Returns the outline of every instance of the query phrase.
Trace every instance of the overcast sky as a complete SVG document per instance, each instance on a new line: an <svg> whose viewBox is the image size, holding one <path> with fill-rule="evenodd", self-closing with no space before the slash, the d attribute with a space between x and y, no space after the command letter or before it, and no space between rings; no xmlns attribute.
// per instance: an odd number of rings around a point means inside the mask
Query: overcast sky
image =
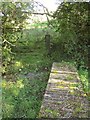
<svg viewBox="0 0 90 120"><path fill-rule="evenodd" d="M57 9L58 5L58 3L57 5L58 1L63 1L61 0L34 0L41 3L46 7L47 7L49 11L55 11Z"/></svg>

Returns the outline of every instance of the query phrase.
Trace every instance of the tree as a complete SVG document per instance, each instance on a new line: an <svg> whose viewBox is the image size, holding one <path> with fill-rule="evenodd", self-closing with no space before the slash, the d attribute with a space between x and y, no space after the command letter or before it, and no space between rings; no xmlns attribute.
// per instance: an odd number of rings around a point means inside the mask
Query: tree
<svg viewBox="0 0 90 120"><path fill-rule="evenodd" d="M7 72L6 71L6 67L7 69L8 64L10 64L14 56L11 51L12 47L15 46L14 44L17 40L20 35L19 34L21 33L17 34L17 32L22 32L23 27L24 28L26 17L27 19L29 14L30 15L30 13L28 14L29 13L25 14L27 13L23 13L23 10L27 9L28 5L30 8L30 4L29 3L17 2L3 2L2 1L0 10L2 15L1 18L1 23L2 23L0 27L2 30L2 57L3 69L3 73Z"/></svg>
<svg viewBox="0 0 90 120"><path fill-rule="evenodd" d="M57 22L57 24L55 24L56 28L56 31L60 33L59 38L60 38L59 40L60 44L63 44L64 48L63 48L67 55L71 56L71 58L75 60L77 63L77 67L81 66L82 65L87 66L88 62L88 41L89 37L88 32L88 26L89 22L88 19L89 7L89 3L85 2L75 3L74 2L72 3L68 2L64 3L65 2L61 3L57 10L56 11L53 16L54 16L54 17Z"/></svg>

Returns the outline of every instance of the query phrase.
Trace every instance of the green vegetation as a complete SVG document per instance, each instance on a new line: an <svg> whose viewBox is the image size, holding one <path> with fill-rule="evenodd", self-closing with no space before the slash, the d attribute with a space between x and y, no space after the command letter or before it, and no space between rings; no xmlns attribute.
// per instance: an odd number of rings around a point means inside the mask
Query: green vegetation
<svg viewBox="0 0 90 120"><path fill-rule="evenodd" d="M58 116L59 114L57 109L57 111L48 109L46 109L45 112L49 114L50 112L51 114L51 116L49 117L53 118ZM47 119L49 116L46 115Z"/></svg>
<svg viewBox="0 0 90 120"><path fill-rule="evenodd" d="M42 46L44 43L43 39L42 41L38 42L38 46L36 46L36 50L32 44L36 45L35 44L35 42L31 41L31 44L29 44L25 52L25 44L22 48L21 51L17 49L17 50L14 51L14 48L13 51L14 53L15 51L15 59L13 60L13 64L9 65L7 69L7 73L4 77L3 82L2 80L3 97L2 95L3 103L3 109L2 107L3 113L3 117L5 118L10 117L22 117L35 118L38 114L41 104L43 97L44 92L46 87L50 71L51 63L50 59L43 55L45 54L44 49L45 49L44 46ZM34 76L37 74L39 74L39 76L37 77L32 77L28 76L28 73L32 73L35 74ZM17 46L19 48L22 44L21 42L21 45ZM29 47L32 51L30 53ZM27 35L26 36L29 34L26 32ZM29 37L31 37L30 34ZM26 39L28 39L27 36ZM26 52L27 50L27 54ZM29 39L30 41L30 38Z"/></svg>
<svg viewBox="0 0 90 120"><path fill-rule="evenodd" d="M3 118L36 118L38 115L40 108L47 83L49 76L51 68L51 66L54 61L57 62L62 62L62 64L69 64L70 66L74 65L77 69L80 76L82 85L83 85L83 89L86 94L87 98L90 98L90 91L89 87L90 85L88 82L88 35L88 12L88 3L61 3L54 14L53 13L53 17L49 22L49 24L47 21L42 23L38 22L30 26L30 29L26 30L26 25L28 26L26 22L26 18L27 20L31 14L33 10L34 4L33 7L30 1L30 3L18 2L2 2L0 5L0 10L4 16L0 16L0 20L2 21L2 25L0 27L2 30L2 34L0 38L2 38L2 46L1 48L0 46L0 51L2 51L2 71L1 69L2 75L2 108ZM51 56L47 55L47 52L45 46L45 34L48 30L51 36L51 46L50 51L51 49ZM23 10L26 10L29 9L29 13L24 13ZM72 76L68 76L68 80L72 81ZM53 115L56 116L58 113L55 111L53 111ZM48 23L51 27L52 28L48 28ZM76 112L81 111L78 109L76 109ZM71 85L71 87L75 87L75 85ZM50 110L47 110L47 112L51 112ZM1 63L1 58L0 59L0 65ZM1 46L1 42L0 45ZM0 56L1 57L1 53Z"/></svg>
<svg viewBox="0 0 90 120"><path fill-rule="evenodd" d="M86 70L80 69L78 72L81 80L82 86L83 84L83 89L86 94L88 99L90 100L90 85L88 77L88 71Z"/></svg>

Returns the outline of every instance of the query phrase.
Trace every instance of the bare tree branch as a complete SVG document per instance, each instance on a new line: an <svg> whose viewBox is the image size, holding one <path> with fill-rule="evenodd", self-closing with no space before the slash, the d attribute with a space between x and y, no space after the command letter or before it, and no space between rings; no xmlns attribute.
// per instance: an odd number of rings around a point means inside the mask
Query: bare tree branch
<svg viewBox="0 0 90 120"><path fill-rule="evenodd" d="M2 44L6 42L8 44L12 46L17 46L13 44L5 39L2 43Z"/></svg>
<svg viewBox="0 0 90 120"><path fill-rule="evenodd" d="M54 16L48 13L44 12L45 13L35 12L31 12L23 11L23 13L25 13L29 14L30 12L30 14L41 15L47 15L51 17L55 17Z"/></svg>

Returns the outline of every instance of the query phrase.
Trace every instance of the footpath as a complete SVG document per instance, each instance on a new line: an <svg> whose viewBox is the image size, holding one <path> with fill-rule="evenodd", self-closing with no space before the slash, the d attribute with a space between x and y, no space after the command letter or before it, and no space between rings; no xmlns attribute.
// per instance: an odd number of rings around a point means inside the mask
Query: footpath
<svg viewBox="0 0 90 120"><path fill-rule="evenodd" d="M83 91L82 86L79 79L77 71L74 66L69 65L65 63L64 64L60 63L58 63L54 62L52 66L52 67L48 83L42 104L39 115L39 118L88 118L89 105L86 96Z"/></svg>

